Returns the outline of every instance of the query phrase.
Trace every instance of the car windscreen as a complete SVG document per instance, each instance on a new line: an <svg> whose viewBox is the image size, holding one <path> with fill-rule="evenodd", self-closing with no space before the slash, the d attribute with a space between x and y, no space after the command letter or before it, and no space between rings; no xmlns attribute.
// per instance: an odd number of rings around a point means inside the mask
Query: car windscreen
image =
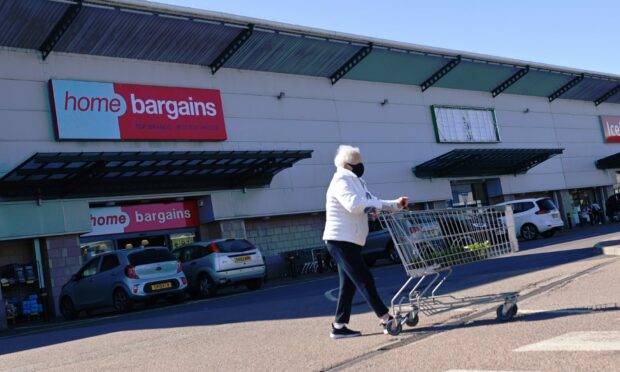
<svg viewBox="0 0 620 372"><path fill-rule="evenodd" d="M549 199L543 199L536 202L538 206L541 210L555 210L556 208L552 201Z"/></svg>
<svg viewBox="0 0 620 372"><path fill-rule="evenodd" d="M137 266L176 260L172 254L166 249L149 249L129 254L128 256L128 260L131 266Z"/></svg>
<svg viewBox="0 0 620 372"><path fill-rule="evenodd" d="M242 252L254 249L256 248L252 244L245 240L239 240L228 240L217 243L218 248L225 253Z"/></svg>

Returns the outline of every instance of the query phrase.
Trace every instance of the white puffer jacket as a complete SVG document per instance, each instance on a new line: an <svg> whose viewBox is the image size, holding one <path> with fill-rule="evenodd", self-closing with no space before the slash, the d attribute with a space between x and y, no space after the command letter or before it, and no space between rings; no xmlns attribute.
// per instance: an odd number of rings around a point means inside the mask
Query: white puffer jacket
<svg viewBox="0 0 620 372"><path fill-rule="evenodd" d="M397 200L390 201L378 199L369 192L363 179L359 178L352 172L344 168L338 167L332 179L326 195L326 224L322 240L332 240L350 242L361 246L365 245L368 232L368 220L367 213L373 209L397 209Z"/></svg>

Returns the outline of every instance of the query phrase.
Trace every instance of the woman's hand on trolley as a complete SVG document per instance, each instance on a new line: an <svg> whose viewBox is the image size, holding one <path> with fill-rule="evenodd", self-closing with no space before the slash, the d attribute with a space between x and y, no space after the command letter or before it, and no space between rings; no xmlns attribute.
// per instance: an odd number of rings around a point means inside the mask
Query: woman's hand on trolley
<svg viewBox="0 0 620 372"><path fill-rule="evenodd" d="M407 207L408 206L408 202L409 198L406 196L402 196L397 199L397 204L399 208L403 209Z"/></svg>

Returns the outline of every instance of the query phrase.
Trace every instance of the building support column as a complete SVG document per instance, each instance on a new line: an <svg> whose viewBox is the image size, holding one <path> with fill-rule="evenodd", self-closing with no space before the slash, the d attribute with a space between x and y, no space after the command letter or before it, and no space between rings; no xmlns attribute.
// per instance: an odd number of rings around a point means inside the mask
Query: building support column
<svg viewBox="0 0 620 372"><path fill-rule="evenodd" d="M573 216L573 202L570 193L566 190L554 191L554 199L557 192L557 205L560 211L562 219L565 224L565 228L570 228L576 226L575 220Z"/></svg>

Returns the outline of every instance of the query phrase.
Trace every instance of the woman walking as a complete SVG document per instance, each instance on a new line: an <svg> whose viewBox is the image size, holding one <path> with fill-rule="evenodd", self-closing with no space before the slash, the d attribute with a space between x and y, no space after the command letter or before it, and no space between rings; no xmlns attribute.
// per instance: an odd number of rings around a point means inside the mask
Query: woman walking
<svg viewBox="0 0 620 372"><path fill-rule="evenodd" d="M385 325L392 317L378 294L372 274L364 262L361 251L366 242L368 231L368 213L372 213L375 209L382 210L394 210L406 207L409 198L402 196L395 200L381 200L372 195L368 190L365 182L361 177L365 171L359 148L341 144L338 149L334 161L336 169L326 195L326 222L323 238L326 242L328 251L338 265L340 283L338 300L335 321L332 325L330 337L335 339L360 336L361 332L351 330L346 326L349 322L352 309L352 300L357 288L378 317L385 334Z"/></svg>

